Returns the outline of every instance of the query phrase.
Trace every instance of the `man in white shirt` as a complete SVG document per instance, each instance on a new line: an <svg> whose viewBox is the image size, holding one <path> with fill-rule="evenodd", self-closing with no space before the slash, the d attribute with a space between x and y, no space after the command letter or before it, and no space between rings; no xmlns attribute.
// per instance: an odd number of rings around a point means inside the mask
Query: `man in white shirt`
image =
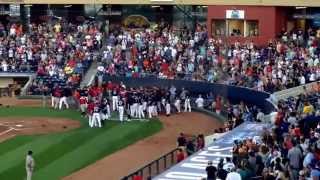
<svg viewBox="0 0 320 180"><path fill-rule="evenodd" d="M228 157L226 158L226 162L223 166L223 169L228 172L231 172L235 167L235 166L230 157Z"/></svg>
<svg viewBox="0 0 320 180"><path fill-rule="evenodd" d="M2 70L5 72L9 71L8 70L8 63L4 60L3 59L1 66L2 66Z"/></svg>
<svg viewBox="0 0 320 180"><path fill-rule="evenodd" d="M27 176L27 180L31 180L32 178L32 174L34 170L35 162L32 156L33 152L32 151L28 151L26 158L26 168Z"/></svg>
<svg viewBox="0 0 320 180"><path fill-rule="evenodd" d="M195 102L197 106L197 108L203 108L204 104L204 100L200 94L199 96L196 100Z"/></svg>
<svg viewBox="0 0 320 180"><path fill-rule="evenodd" d="M262 113L261 109L258 109L258 113L256 118L257 120L257 121L261 122L265 122L265 116L263 112Z"/></svg>
<svg viewBox="0 0 320 180"><path fill-rule="evenodd" d="M291 112L287 121L291 124L296 124L297 120L296 117L296 113L295 112Z"/></svg>
<svg viewBox="0 0 320 180"><path fill-rule="evenodd" d="M234 170L236 169L233 169L232 172L228 173L226 179L227 180L241 180L241 177L239 173Z"/></svg>
<svg viewBox="0 0 320 180"><path fill-rule="evenodd" d="M304 85L306 82L305 78L302 74L300 78L299 77L300 83L300 85Z"/></svg>

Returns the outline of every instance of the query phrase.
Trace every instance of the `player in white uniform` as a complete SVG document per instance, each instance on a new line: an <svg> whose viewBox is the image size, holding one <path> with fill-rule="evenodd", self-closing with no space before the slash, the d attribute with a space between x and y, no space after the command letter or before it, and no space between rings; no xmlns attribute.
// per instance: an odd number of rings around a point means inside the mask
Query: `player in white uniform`
<svg viewBox="0 0 320 180"><path fill-rule="evenodd" d="M102 120L106 120L110 118L111 118L111 114L110 107L108 100L109 99L104 98L103 102L101 106L102 111L101 112L101 116Z"/></svg>
<svg viewBox="0 0 320 180"><path fill-rule="evenodd" d="M163 107L159 110L162 112L166 111L165 110L166 103L166 99L164 98L162 98L161 101L161 107Z"/></svg>
<svg viewBox="0 0 320 180"><path fill-rule="evenodd" d="M138 117L138 99L136 95L133 95L131 98L132 103L131 101L130 105L131 103L130 108L130 114L131 118L135 118Z"/></svg>
<svg viewBox="0 0 320 180"><path fill-rule="evenodd" d="M148 101L147 106L148 113L148 117L151 119L153 116L153 109L152 102L150 101Z"/></svg>
<svg viewBox="0 0 320 180"><path fill-rule="evenodd" d="M118 106L119 118L120 122L123 122L124 120L124 102L121 100L118 101Z"/></svg>
<svg viewBox="0 0 320 180"><path fill-rule="evenodd" d="M34 170L35 164L35 162L32 156L33 152L32 151L28 151L26 158L26 166L27 180L31 180L32 179L32 175Z"/></svg>
<svg viewBox="0 0 320 180"><path fill-rule="evenodd" d="M143 102L139 102L138 109L138 117L139 119L144 118L145 118L144 109L143 110L144 106L143 108Z"/></svg>
<svg viewBox="0 0 320 180"><path fill-rule="evenodd" d="M118 109L118 104L119 98L117 93L115 89L112 93L112 110L115 111Z"/></svg>
<svg viewBox="0 0 320 180"><path fill-rule="evenodd" d="M98 126L100 129L102 126L101 122L100 109L98 105L97 104L94 108L92 118L92 122L93 126L96 126L94 127Z"/></svg>
<svg viewBox="0 0 320 180"><path fill-rule="evenodd" d="M138 98L139 97L135 96L134 95L133 110L132 109L133 113L132 117L138 117L138 109L139 107Z"/></svg>
<svg viewBox="0 0 320 180"><path fill-rule="evenodd" d="M156 117L157 115L158 117L158 110L157 109L156 102L152 102L152 115Z"/></svg>
<svg viewBox="0 0 320 180"><path fill-rule="evenodd" d="M181 111L181 102L180 98L177 97L174 104L177 111L179 114Z"/></svg>
<svg viewBox="0 0 320 180"><path fill-rule="evenodd" d="M166 102L165 110L166 108L166 116L170 116L171 112L171 105L168 99Z"/></svg>
<svg viewBox="0 0 320 180"><path fill-rule="evenodd" d="M184 112L191 112L191 107L190 100L189 96L187 96L184 103Z"/></svg>

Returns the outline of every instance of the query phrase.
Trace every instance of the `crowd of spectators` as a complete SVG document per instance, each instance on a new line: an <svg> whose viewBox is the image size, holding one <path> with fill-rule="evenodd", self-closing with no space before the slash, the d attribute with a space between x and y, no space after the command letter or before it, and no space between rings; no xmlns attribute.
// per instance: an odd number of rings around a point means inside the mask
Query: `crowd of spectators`
<svg viewBox="0 0 320 180"><path fill-rule="evenodd" d="M319 33L311 29L305 32L299 30L288 32L283 31L278 37L270 41L268 45L258 46L252 42L228 44L224 39L209 37L206 26L196 25L194 32L184 27L179 29L164 22L160 22L154 27L138 29L132 29L121 27L108 31L108 34L104 33L102 23L98 21L87 21L75 24L61 20L48 23L30 24L29 29L24 29L21 24L10 24L6 27L0 23L0 50L1 72L36 72L38 77L32 84L30 94L39 94L46 82L52 80L63 86L68 85L76 87L92 61L98 61L98 76L110 75L115 76L138 77L150 76L160 78L194 80L213 82L223 82L234 85L249 87L261 91L273 92L315 81L320 79L319 60Z"/></svg>
<svg viewBox="0 0 320 180"><path fill-rule="evenodd" d="M318 116L320 108L319 83L317 83L309 89L305 87L303 93L296 98L291 97L286 100L280 101L278 105L278 111L273 122L273 128L269 129L265 128L261 134L260 139L251 138L240 140L234 142L232 161L222 160L215 168L210 161L207 168L208 174L208 179L214 179L217 177L221 179L230 179L235 180L239 179L292 180L301 180L310 179L315 180L320 178L320 125ZM227 164L231 164L230 168L225 168Z"/></svg>
<svg viewBox="0 0 320 180"><path fill-rule="evenodd" d="M227 77L227 83L234 85L249 87L261 91L273 92L315 81L320 78L319 63L319 39L314 30L310 30L304 33L301 31L293 31L289 33L283 31L279 37L274 40L270 40L269 44L264 46L257 46L253 42L228 44L223 40L219 38L209 38L206 27L198 25L193 33L187 29L177 29L162 22L157 28L153 29L149 28L140 30L122 29L108 36L106 41L107 45L104 49L101 61L98 68L99 75L107 74L108 75L132 77L141 77L150 76L169 79L177 79L196 80L212 82L216 82Z"/></svg>
<svg viewBox="0 0 320 180"><path fill-rule="evenodd" d="M319 36L317 36L314 30L310 29L309 31L304 33L301 31L293 31L290 33L283 31L280 35L278 39L269 42L268 46L256 48L252 42L246 45L241 45L240 43L236 43L228 52L228 58L231 66L228 66L228 71L231 77L229 83L240 86L250 87L260 91L273 92L300 85L319 80L320 75L319 66Z"/></svg>
<svg viewBox="0 0 320 180"><path fill-rule="evenodd" d="M45 89L50 89L55 85L77 87L80 83L82 77L90 65L92 61L96 61L99 57L103 34L100 30L102 23L91 21L75 24L60 20L37 24L33 23L29 25L28 29L23 29L20 23L9 24L7 28L0 24L0 50L1 72L35 72L37 77L32 83L30 89L29 94L41 94Z"/></svg>

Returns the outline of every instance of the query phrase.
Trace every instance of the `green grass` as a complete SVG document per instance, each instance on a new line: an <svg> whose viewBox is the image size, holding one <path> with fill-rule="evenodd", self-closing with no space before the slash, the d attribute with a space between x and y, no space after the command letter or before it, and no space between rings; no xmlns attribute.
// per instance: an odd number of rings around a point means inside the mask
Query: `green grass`
<svg viewBox="0 0 320 180"><path fill-rule="evenodd" d="M0 180L23 180L25 177L25 155L28 150L33 150L36 164L33 180L56 180L68 175L88 165L141 139L151 135L161 130L162 125L158 120L153 120L146 122L130 122L122 124L108 121L106 125L102 128L88 128L87 119L80 116L79 112L70 110L60 111L56 111L51 109L41 108L18 107L0 108L0 117L44 117L57 118L61 117L79 121L82 125L81 127L67 132L42 135L19 136L1 143L0 144Z"/></svg>

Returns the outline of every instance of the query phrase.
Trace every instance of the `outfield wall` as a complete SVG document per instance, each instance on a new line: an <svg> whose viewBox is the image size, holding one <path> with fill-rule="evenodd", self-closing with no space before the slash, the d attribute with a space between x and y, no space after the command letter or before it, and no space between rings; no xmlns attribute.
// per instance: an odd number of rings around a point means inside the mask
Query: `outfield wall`
<svg viewBox="0 0 320 180"><path fill-rule="evenodd" d="M105 82L109 81L116 82L123 82L128 86L132 87L149 86L156 86L164 88L168 88L173 85L178 89L184 88L193 93L194 96L197 96L197 94L207 94L212 91L216 95L220 95L236 103L243 101L248 104L252 104L256 105L260 108L266 113L274 112L275 108L274 105L267 100L270 96L270 94L265 92L256 91L248 88L228 85L216 83L210 83L197 81L177 80L161 79L154 77L137 78L133 78L110 76L105 76L104 78Z"/></svg>

